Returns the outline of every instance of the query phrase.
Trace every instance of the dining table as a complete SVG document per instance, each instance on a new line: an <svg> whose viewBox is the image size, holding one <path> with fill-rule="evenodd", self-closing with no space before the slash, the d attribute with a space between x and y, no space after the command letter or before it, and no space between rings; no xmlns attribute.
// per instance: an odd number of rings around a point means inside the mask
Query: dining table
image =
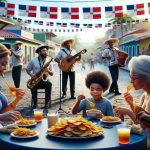
<svg viewBox="0 0 150 150"><path fill-rule="evenodd" d="M147 135L145 131L143 135L139 135L131 133L130 138L130 143L128 144L119 144L118 139L117 126L116 128L117 123L113 124L111 124L112 128L104 128L104 132L102 135L95 137L90 138L92 137L79 138L81 137L75 138L70 137L64 138L66 137L51 136L47 134L48 125L47 120L48 119L44 118L41 123L38 123L34 126L29 129L35 130L39 132L39 134L37 137L20 139L12 137L8 134L0 133L0 149L3 150L146 150L147 142ZM96 122L97 126L101 126L105 125L99 120L91 120L92 122Z"/></svg>

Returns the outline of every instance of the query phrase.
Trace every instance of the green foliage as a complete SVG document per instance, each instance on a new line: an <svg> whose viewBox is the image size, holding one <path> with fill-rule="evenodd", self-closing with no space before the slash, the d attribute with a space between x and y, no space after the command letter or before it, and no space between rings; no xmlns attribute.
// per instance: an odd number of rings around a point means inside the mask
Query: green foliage
<svg viewBox="0 0 150 150"><path fill-rule="evenodd" d="M120 29L122 33L123 36L123 30L127 30L133 28L134 28L135 25L131 23L130 25L124 25L123 23L127 22L128 21L136 20L136 18L134 17L132 17L127 14L123 14L123 16L122 17L118 17L112 18L113 19L109 20L109 23L113 23L111 24L119 22L120 24L121 22Z"/></svg>

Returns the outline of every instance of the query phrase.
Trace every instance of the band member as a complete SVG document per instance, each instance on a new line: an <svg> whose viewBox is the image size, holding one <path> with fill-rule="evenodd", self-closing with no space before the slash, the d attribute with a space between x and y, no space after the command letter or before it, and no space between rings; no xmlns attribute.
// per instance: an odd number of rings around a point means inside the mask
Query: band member
<svg viewBox="0 0 150 150"><path fill-rule="evenodd" d="M69 75L70 81L70 87L71 99L76 99L75 94L75 73L74 66L72 66L72 68L68 71L67 72L63 71L62 72L62 90L63 94L62 98L66 98L67 86L68 77ZM62 46L62 47L58 53L55 59L56 63L57 62L60 68L61 59L62 60L70 54L73 55L73 50L71 48L72 45L74 45L74 41L73 39L69 39L69 40L64 41L61 46ZM76 58L76 61L80 61L81 57L81 55L78 55L80 56Z"/></svg>
<svg viewBox="0 0 150 150"><path fill-rule="evenodd" d="M36 74L49 60L49 58L47 58L49 46L46 45L42 45L38 47L35 52L38 53L38 57L33 58L28 64L26 70L29 75L30 75L32 79L36 79ZM45 104L44 108L47 109L49 107L48 104L51 100L51 94L52 84L49 79L49 77L47 81L45 81L41 80L35 87L31 89L32 98L33 102L34 103L33 108L36 108L37 106L37 89L45 89ZM46 69L44 74L48 77L49 75L51 76L53 75L53 71L52 64L50 64L50 67Z"/></svg>
<svg viewBox="0 0 150 150"><path fill-rule="evenodd" d="M12 76L14 83L15 87L18 88L20 87L21 73L23 62L23 51L21 49L21 45L24 44L20 41L16 41L15 44L15 49L10 49L12 58L12 67L13 65L12 72Z"/></svg>
<svg viewBox="0 0 150 150"><path fill-rule="evenodd" d="M113 46L118 45L119 41L119 40L115 38L111 38L113 39L110 39L106 41L105 40L105 45L106 43L109 47L104 50L102 56L102 58L107 59L107 62L111 76L112 80L112 83L109 90L110 93L115 93L115 95L121 95L120 91L119 93L118 83L117 83L119 75L119 65L116 64L117 55L115 50L118 50L118 48Z"/></svg>

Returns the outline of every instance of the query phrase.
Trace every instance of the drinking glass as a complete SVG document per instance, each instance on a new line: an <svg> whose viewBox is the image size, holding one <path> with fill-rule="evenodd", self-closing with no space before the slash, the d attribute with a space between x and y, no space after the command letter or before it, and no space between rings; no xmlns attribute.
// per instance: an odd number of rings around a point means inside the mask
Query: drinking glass
<svg viewBox="0 0 150 150"><path fill-rule="evenodd" d="M43 110L44 109L34 109L34 118L36 122L42 122Z"/></svg>
<svg viewBox="0 0 150 150"><path fill-rule="evenodd" d="M55 110L49 110L47 114L47 116L48 128L54 125L55 125L56 122L58 122L59 116L57 111Z"/></svg>
<svg viewBox="0 0 150 150"><path fill-rule="evenodd" d="M131 127L132 126L123 124L121 125L117 125L118 139L120 144L129 144L130 140L130 135Z"/></svg>

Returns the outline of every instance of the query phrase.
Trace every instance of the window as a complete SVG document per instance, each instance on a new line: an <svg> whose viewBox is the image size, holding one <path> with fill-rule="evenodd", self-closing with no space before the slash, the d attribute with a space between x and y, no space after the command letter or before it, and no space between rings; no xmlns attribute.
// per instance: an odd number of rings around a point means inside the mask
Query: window
<svg viewBox="0 0 150 150"><path fill-rule="evenodd" d="M135 46L133 44L132 49L132 56L135 56L136 52L135 51Z"/></svg>
<svg viewBox="0 0 150 150"><path fill-rule="evenodd" d="M137 50L136 48L137 52L136 55L139 56L140 55L139 46L138 44L137 46Z"/></svg>

